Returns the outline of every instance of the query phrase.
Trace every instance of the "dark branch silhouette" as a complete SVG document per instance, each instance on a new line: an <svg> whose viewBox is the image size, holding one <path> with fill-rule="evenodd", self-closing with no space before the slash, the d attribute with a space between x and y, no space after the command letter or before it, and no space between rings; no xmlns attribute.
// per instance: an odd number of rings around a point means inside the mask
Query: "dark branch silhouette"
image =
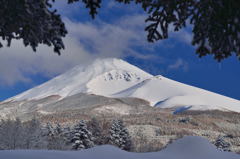
<svg viewBox="0 0 240 159"><path fill-rule="evenodd" d="M145 29L148 33L147 38L149 42L153 42L168 38L170 25L174 27L174 31L178 31L189 25L191 26L193 35L192 45L196 47L196 53L201 57L207 55L213 55L216 60L220 61L234 54L240 59L240 0L116 0L117 2L127 4L134 2L137 4L141 4L142 7L149 16L146 20L147 26ZM54 51L59 54L61 49L64 49L64 45L62 39L68 33L60 16L57 11L52 9L51 3L56 1L54 0L40 0L36 1L32 0L2 0L0 4L2 7L0 11L0 36L10 47L12 39L22 39L25 46L31 46L34 52L39 44L45 44L49 46L54 46ZM68 3L73 3L75 2L84 3L92 18L95 18L101 5L101 0L68 0ZM0 42L0 47L4 46Z"/></svg>

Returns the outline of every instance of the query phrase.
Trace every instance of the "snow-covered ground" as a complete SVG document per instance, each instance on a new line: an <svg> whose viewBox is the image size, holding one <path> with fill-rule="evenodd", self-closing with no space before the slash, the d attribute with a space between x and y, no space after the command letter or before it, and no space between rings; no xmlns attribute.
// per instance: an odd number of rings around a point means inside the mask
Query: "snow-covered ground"
<svg viewBox="0 0 240 159"><path fill-rule="evenodd" d="M43 84L7 100L8 101L20 101L25 99L29 100L34 99L38 99L53 95L58 95L63 98L80 93L84 93L100 95L108 97L134 97L143 99L150 102L151 105L163 108L181 107L196 110L211 110L215 109L222 110L226 110L240 112L240 101L198 88L187 85L167 78L162 76L153 76L134 66L120 59L109 58L107 59L99 59L88 65L84 66L79 65L65 73Z"/></svg>
<svg viewBox="0 0 240 159"><path fill-rule="evenodd" d="M185 137L176 141L172 144L171 144L165 149L159 152L143 153L132 153L124 151L112 146L107 145L105 146L99 146L91 149L78 151L63 151L31 150L16 150L0 151L0 159L240 159L240 155L229 152L222 152L218 150L211 144L205 139L198 137L192 137L188 136L190 137Z"/></svg>

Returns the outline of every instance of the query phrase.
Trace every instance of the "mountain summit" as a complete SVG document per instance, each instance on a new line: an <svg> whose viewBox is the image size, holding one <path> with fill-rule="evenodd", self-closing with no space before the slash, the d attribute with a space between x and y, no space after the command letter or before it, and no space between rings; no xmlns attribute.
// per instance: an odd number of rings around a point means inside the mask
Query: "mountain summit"
<svg viewBox="0 0 240 159"><path fill-rule="evenodd" d="M11 98L7 101L15 101L39 99L54 95L57 95L63 98L80 93L94 94L109 97L119 98L126 97L134 97L143 99L149 102L151 106L154 106L162 108L176 108L176 112L179 111L188 109L197 110L212 110L214 109L226 111L233 111L240 112L240 101L208 91L171 80L162 76L154 76L122 60L113 58L109 58L105 59L98 59L89 65L81 66L82 65L77 66L65 73L43 84L14 97Z"/></svg>
<svg viewBox="0 0 240 159"><path fill-rule="evenodd" d="M82 65L77 66L63 74L58 76L55 78L43 84L14 97L10 100L18 101L26 99L30 100L33 99L39 99L53 95L57 95L63 98L80 93L96 94L97 95L110 96L126 89L142 81L152 77L153 76L132 65L120 59L112 58L108 58L104 59L97 59L91 63L87 65L82 66Z"/></svg>

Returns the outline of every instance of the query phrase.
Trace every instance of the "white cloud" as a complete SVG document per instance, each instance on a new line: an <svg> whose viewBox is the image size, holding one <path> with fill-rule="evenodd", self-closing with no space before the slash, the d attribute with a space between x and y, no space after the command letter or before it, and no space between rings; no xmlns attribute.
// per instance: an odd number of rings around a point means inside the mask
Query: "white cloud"
<svg viewBox="0 0 240 159"><path fill-rule="evenodd" d="M174 38L173 39L186 44L189 45L191 45L192 39L193 34L192 36L192 33L188 30L191 30L190 27L186 28L182 28L182 29L176 32L174 30L174 26L172 25L170 25L169 30L170 38ZM187 25L188 26L190 26L189 22Z"/></svg>
<svg viewBox="0 0 240 159"><path fill-rule="evenodd" d="M87 10L84 6L83 8L83 3L78 2L70 4L67 3L67 0L58 0L53 3L53 7L54 9L56 8L58 12L62 15L66 17L71 17L76 15L77 13L80 17L80 13L84 12L82 11L87 11Z"/></svg>
<svg viewBox="0 0 240 159"><path fill-rule="evenodd" d="M0 75L1 73L0 80L0 85L12 85L18 82L30 82L31 80L29 76L40 73L45 76L53 76L60 73L65 71L69 68L74 66L75 64L85 62L86 59L90 59L90 55L83 48L74 37L68 37L64 40L67 47L71 49L64 50L61 56L59 56L53 53L52 48L45 46L40 46L35 54L29 47L24 47L21 41L13 41L12 46L9 48L5 47L0 50Z"/></svg>
<svg viewBox="0 0 240 159"><path fill-rule="evenodd" d="M118 4L121 4L115 1L111 1L107 4L107 8L111 9L114 8L119 8L121 6Z"/></svg>
<svg viewBox="0 0 240 159"><path fill-rule="evenodd" d="M114 57L123 58L127 56L133 56L137 58L148 60L158 58L162 60L162 58L157 55L152 54L156 45L162 44L160 42L153 44L148 43L146 39L146 33L144 29L146 25L145 22L146 15L136 14L137 15L126 16L122 16L112 23L113 24L106 23L98 19L94 21L94 24L89 22L75 22L65 18L64 20L69 33L64 40L66 50L62 51L61 57L53 53L53 49L47 46L40 45L35 54L30 47L24 47L21 41L13 41L13 42L10 48L5 47L0 49L0 85L13 85L19 82L31 82L31 78L30 76L38 74L48 77L52 77L64 72L69 69L78 64L82 64L87 63L92 60L99 57ZM79 12L79 5L66 5L65 1L58 2L56 7L59 8L64 16L70 17L77 12ZM174 35L173 38L182 41L189 42L190 36L187 32L183 31ZM145 52L150 52L150 53L142 54L136 51L136 50L140 49ZM174 70L174 65L169 68Z"/></svg>
<svg viewBox="0 0 240 159"><path fill-rule="evenodd" d="M187 70L188 72L189 66L188 68L188 63L182 59L180 58L178 59L174 62L174 63L169 65L168 68L170 70L177 70L181 69L186 72Z"/></svg>
<svg viewBox="0 0 240 159"><path fill-rule="evenodd" d="M21 41L13 41L13 42L10 48L4 47L0 49L0 85L13 85L17 82L31 82L31 78L29 76L36 74L52 77L65 71L78 64L86 63L98 57L119 57L119 58L132 55L137 56L139 55L139 58L147 58L147 56L141 55L134 51L133 47L146 47L147 42L143 42L144 34L143 35L144 30L137 28L139 24L139 20L141 16L136 16L128 17L133 23L127 24L125 20L119 21L115 24L108 24L101 21L96 25L89 23L74 22L67 19L64 20L69 32L68 36L64 40L66 48L62 53L61 57L53 53L52 48L41 45L37 48L37 52L35 54L30 47L24 47Z"/></svg>
<svg viewBox="0 0 240 159"><path fill-rule="evenodd" d="M173 38L174 38L179 41L189 45L191 45L192 39L192 33L189 32L185 29L183 29L177 32L174 32L173 34Z"/></svg>

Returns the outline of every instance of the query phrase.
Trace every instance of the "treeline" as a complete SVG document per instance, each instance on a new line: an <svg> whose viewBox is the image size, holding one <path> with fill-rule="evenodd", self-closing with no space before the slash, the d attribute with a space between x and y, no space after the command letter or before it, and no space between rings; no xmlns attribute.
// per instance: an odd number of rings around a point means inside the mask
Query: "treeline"
<svg viewBox="0 0 240 159"><path fill-rule="evenodd" d="M14 120L2 120L0 123L0 149L29 149L70 150L74 150L85 149L93 147L97 145L109 144L114 145L124 150L131 151L132 145L131 138L127 130L124 125L122 120L117 119L112 121L111 125L108 128L107 133L103 133L105 128L101 127L97 119L93 118L92 120L88 121L81 120L73 126L62 126L59 124L55 124L53 125L49 123L43 125L35 118L30 121L26 122L22 122L18 119Z"/></svg>

